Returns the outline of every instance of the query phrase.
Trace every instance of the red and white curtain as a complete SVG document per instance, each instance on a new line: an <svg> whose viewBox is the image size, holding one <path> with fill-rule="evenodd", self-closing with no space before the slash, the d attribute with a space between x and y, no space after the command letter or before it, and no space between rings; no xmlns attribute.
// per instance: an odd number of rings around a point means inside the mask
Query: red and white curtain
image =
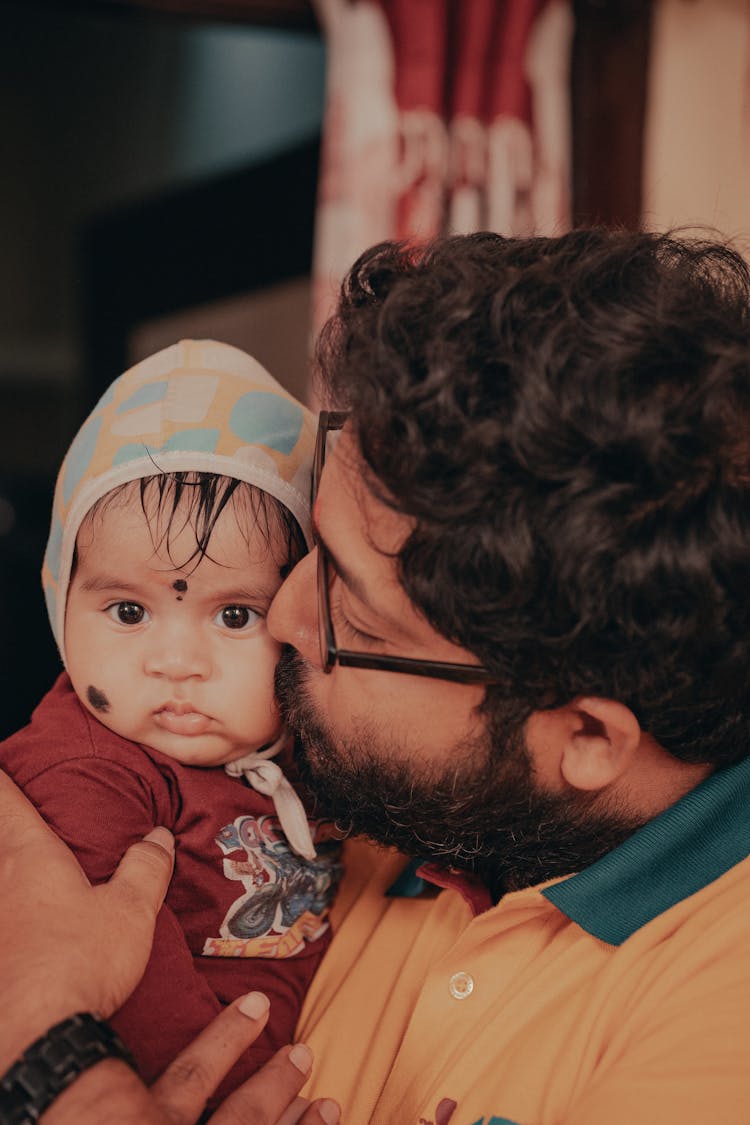
<svg viewBox="0 0 750 1125"><path fill-rule="evenodd" d="M339 282L360 251L386 238L426 239L439 233L490 229L512 235L560 233L569 226L571 142L569 76L573 26L571 0L314 0L329 48L327 99L313 271L313 332L317 331L331 310Z"/></svg>

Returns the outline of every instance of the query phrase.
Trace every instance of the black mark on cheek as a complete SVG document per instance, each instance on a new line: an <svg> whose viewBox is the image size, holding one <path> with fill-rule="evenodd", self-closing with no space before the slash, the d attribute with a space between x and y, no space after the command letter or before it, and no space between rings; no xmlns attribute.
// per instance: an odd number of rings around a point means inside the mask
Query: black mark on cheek
<svg viewBox="0 0 750 1125"><path fill-rule="evenodd" d="M87 690L87 698L92 707L97 711L103 713L107 713L110 708L110 704L105 694L100 690L93 686L89 686Z"/></svg>
<svg viewBox="0 0 750 1125"><path fill-rule="evenodd" d="M172 585L172 587L176 592L184 594L188 589L188 585L186 579L177 579Z"/></svg>

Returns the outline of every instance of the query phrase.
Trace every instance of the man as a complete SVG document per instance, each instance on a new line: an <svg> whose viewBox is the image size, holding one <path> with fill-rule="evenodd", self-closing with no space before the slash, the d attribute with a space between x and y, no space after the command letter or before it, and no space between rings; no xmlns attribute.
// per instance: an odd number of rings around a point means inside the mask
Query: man
<svg viewBox="0 0 750 1125"><path fill-rule="evenodd" d="M750 757L750 600L746 597L750 559L750 276L729 249L656 235L581 231L552 240L505 240L491 234L449 239L418 255L391 245L373 249L354 266L320 346L321 370L330 401L350 414L322 417L315 511L317 550L297 566L272 605L268 628L291 647L278 679L280 699L301 740L300 766L325 811L344 827L422 858L415 863L354 843L334 925L335 940L308 998L299 1030L316 1054L312 1089L335 1096L352 1123L564 1125L746 1121L749 1098L747 1009L750 1004Z"/></svg>

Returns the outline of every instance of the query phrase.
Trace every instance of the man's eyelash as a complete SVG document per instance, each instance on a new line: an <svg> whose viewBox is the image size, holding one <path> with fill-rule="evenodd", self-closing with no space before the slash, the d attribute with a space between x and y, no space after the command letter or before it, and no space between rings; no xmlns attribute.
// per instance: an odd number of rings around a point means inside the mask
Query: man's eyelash
<svg viewBox="0 0 750 1125"><path fill-rule="evenodd" d="M331 597L331 612L332 622L337 635L340 633L347 634L352 638L366 644L374 644L378 643L378 638L360 629L352 623L343 610L339 598Z"/></svg>

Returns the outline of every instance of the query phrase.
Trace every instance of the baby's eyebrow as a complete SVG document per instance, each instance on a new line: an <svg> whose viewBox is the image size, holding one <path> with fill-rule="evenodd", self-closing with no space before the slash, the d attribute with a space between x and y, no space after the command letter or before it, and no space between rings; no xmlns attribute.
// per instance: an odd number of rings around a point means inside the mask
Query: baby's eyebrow
<svg viewBox="0 0 750 1125"><path fill-rule="evenodd" d="M80 585L81 590L87 592L104 592L110 590L115 590L129 592L134 592L140 588L130 582L120 579L119 577L106 574L98 574L81 580Z"/></svg>
<svg viewBox="0 0 750 1125"><path fill-rule="evenodd" d="M223 588L214 588L209 591L203 591L199 593L213 601L221 601L227 604L250 602L270 602L276 592L276 588L265 585L243 585ZM103 592L114 591L128 593L143 593L143 587L110 574L95 574L81 580L80 589L85 592ZM169 572L170 579L173 572Z"/></svg>
<svg viewBox="0 0 750 1125"><path fill-rule="evenodd" d="M212 600L226 604L243 603L270 603L275 595L277 587L272 588L267 586L245 586L211 591L210 596Z"/></svg>

